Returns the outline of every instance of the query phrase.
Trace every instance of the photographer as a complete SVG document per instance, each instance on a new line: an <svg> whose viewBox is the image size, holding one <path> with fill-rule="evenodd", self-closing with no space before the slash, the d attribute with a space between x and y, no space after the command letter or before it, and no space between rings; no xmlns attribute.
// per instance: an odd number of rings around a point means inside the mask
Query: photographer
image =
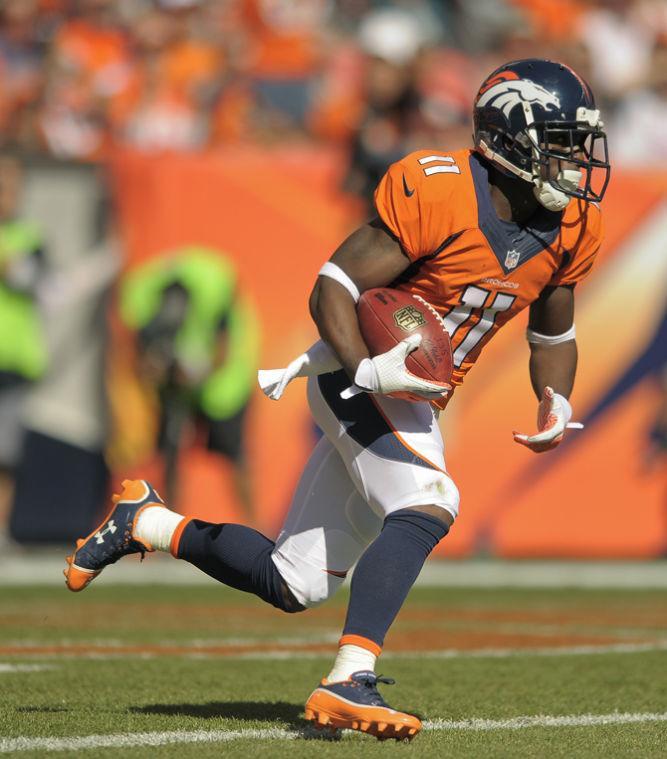
<svg viewBox="0 0 667 759"><path fill-rule="evenodd" d="M160 415L157 447L163 458L165 495L175 503L178 499L178 456L194 426L205 427L208 449L228 458L233 463L236 493L246 515L252 516L252 494L244 441L244 427L249 400L254 386L259 342L259 330L254 310L244 294L238 291L237 275L233 264L219 251L196 246L188 246L133 269L121 283L121 317L136 335L137 369L140 379L156 393Z"/></svg>

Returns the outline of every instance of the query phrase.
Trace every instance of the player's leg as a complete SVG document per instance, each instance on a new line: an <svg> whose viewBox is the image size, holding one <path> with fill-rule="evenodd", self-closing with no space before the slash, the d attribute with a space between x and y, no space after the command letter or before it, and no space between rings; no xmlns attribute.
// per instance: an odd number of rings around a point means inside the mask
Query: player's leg
<svg viewBox="0 0 667 759"><path fill-rule="evenodd" d="M428 504L417 505L389 512L385 518L381 532L360 559L353 576L347 615L341 641L343 647L347 641L366 648L373 657L379 656L387 633L430 553L447 534L454 520L450 511L440 505ZM347 677L350 673L343 654L335 664L329 677L334 680Z"/></svg>
<svg viewBox="0 0 667 759"><path fill-rule="evenodd" d="M115 508L88 538L80 540L65 572L68 587L75 591L84 589L104 567L129 553L161 550L188 561L216 579L234 588L253 593L285 611L300 611L329 597L342 584L345 574L380 530L381 522L357 493L335 449L324 437L312 453L297 487L290 512L276 544L256 531L239 524L213 524L197 520L188 520L164 507L158 494L145 481L125 481L123 494L114 498Z"/></svg>
<svg viewBox="0 0 667 759"><path fill-rule="evenodd" d="M127 481L123 482L123 492L114 498L114 507L97 529L86 538L78 540L75 552L67 558L68 566L64 572L69 590L82 591L105 567L132 553L160 550L188 561L215 579L236 589L253 593L269 603L287 612L303 611L303 607L295 600L271 559L274 543L256 530L239 524L214 524L194 519L190 520L168 509L150 484L142 480Z"/></svg>
<svg viewBox="0 0 667 759"><path fill-rule="evenodd" d="M369 651L380 651L386 632L427 557L440 540L446 535L458 512L459 491L445 470L444 444L431 406L364 394L345 400L339 398L346 379L342 372L323 376L309 382L309 400L314 417L337 448L356 486L373 509L384 517L382 531L360 559L356 569L345 633L366 639ZM378 587L378 577L383 581L384 591ZM382 606L383 612L375 612L376 605ZM357 611L357 597L362 599ZM389 571L393 566L396 577Z"/></svg>
<svg viewBox="0 0 667 759"><path fill-rule="evenodd" d="M311 454L297 486L285 524L275 544L254 530L240 525L213 525L196 520L186 524L172 540L170 549L172 554L193 564L208 574L232 587L252 592L286 611L298 611L326 600L342 584L346 570L352 566L379 530L381 523L359 496L338 455L324 437ZM282 600L277 604L275 596L279 588Z"/></svg>
<svg viewBox="0 0 667 759"><path fill-rule="evenodd" d="M277 539L272 558L293 595L303 606L308 607L320 604L330 597L339 589L348 573L368 546L378 535L382 526L382 518L373 511L361 496L351 479L339 454L327 438L322 438L318 443L298 484L288 515Z"/></svg>
<svg viewBox="0 0 667 759"><path fill-rule="evenodd" d="M384 737L410 738L421 728L421 722L411 715L396 712L383 703L376 689L375 660L381 651L385 636L429 554L448 531L458 511L458 490L445 471L443 442L430 406L363 394L342 402L339 395L348 379L339 372L309 382L309 398L314 416L338 450L356 486L373 508L385 515L382 530L360 559L353 578L347 617L337 658L331 671L311 696L306 706L307 717L321 723L360 729Z"/></svg>
<svg viewBox="0 0 667 759"><path fill-rule="evenodd" d="M128 554L158 550L170 553L177 558L185 559L215 579L236 589L253 593L269 603L287 612L303 611L303 607L295 600L271 559L274 543L256 530L239 524L214 524L194 519L190 520L168 509L151 485L144 480L123 481L123 492L114 498L114 507L97 529L88 536L77 541L75 552L67 558L68 566L65 571L66 583L69 589L76 592L82 590L106 567Z"/></svg>

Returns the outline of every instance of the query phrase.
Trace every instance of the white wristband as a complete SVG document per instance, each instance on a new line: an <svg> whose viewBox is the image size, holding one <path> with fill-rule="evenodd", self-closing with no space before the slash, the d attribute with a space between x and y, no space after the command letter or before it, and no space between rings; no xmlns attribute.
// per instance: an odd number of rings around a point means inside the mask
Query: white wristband
<svg viewBox="0 0 667 759"><path fill-rule="evenodd" d="M565 397L558 393L554 393L553 400L553 405L560 406L565 424L567 425L571 418L573 413L572 408L569 402Z"/></svg>
<svg viewBox="0 0 667 759"><path fill-rule="evenodd" d="M363 390L376 393L379 388L379 382L376 368L373 362L370 358L364 358L359 364L356 371L354 379L355 385Z"/></svg>
<svg viewBox="0 0 667 759"><path fill-rule="evenodd" d="M533 344L554 345L573 340L576 338L576 331L574 323L571 328L562 334L556 335L546 335L536 332L529 328L526 331L526 338L529 343Z"/></svg>
<svg viewBox="0 0 667 759"><path fill-rule="evenodd" d="M325 276L333 279L343 286L348 292L356 304L360 298L360 293L357 287L350 277L337 265L329 261L324 264L318 273L318 276Z"/></svg>

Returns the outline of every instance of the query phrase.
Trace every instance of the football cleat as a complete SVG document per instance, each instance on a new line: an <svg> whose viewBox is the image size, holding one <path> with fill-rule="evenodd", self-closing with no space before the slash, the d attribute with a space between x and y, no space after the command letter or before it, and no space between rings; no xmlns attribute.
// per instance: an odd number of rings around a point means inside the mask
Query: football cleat
<svg viewBox="0 0 667 759"><path fill-rule="evenodd" d="M116 562L123 556L134 553L145 554L154 550L150 545L139 539L134 537L134 529L138 516L146 507L155 505L164 506L162 499L149 483L143 480L126 480L122 482L123 490L121 494L112 496L114 507L100 525L88 537L77 540L75 552L66 558L68 565L64 572L68 589L74 592L81 591L107 566Z"/></svg>
<svg viewBox="0 0 667 759"><path fill-rule="evenodd" d="M328 683L324 679L310 696L305 706L305 718L313 723L317 729L334 729L338 728L355 730L373 735L379 740L394 739L398 741L411 741L422 728L421 720L415 715L395 710L386 703L376 688L378 683L393 684L395 680L377 675L370 671L354 672L346 681Z"/></svg>

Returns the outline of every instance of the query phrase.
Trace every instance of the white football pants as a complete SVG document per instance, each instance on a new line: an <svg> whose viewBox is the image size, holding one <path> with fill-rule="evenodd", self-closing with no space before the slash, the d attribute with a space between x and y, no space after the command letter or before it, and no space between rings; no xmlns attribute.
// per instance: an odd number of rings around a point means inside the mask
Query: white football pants
<svg viewBox="0 0 667 759"><path fill-rule="evenodd" d="M364 393L347 400L340 399L340 392L350 383L345 372L340 371L308 379L308 400L314 419L324 433L311 455L297 486L287 518L277 539L272 558L296 599L304 606L313 606L329 598L342 584L347 573L381 530L384 518L392 512L412 506L431 504L445 508L455 519L458 513L459 499L458 489L445 470L444 445L434 412L429 402L417 403Z"/></svg>

